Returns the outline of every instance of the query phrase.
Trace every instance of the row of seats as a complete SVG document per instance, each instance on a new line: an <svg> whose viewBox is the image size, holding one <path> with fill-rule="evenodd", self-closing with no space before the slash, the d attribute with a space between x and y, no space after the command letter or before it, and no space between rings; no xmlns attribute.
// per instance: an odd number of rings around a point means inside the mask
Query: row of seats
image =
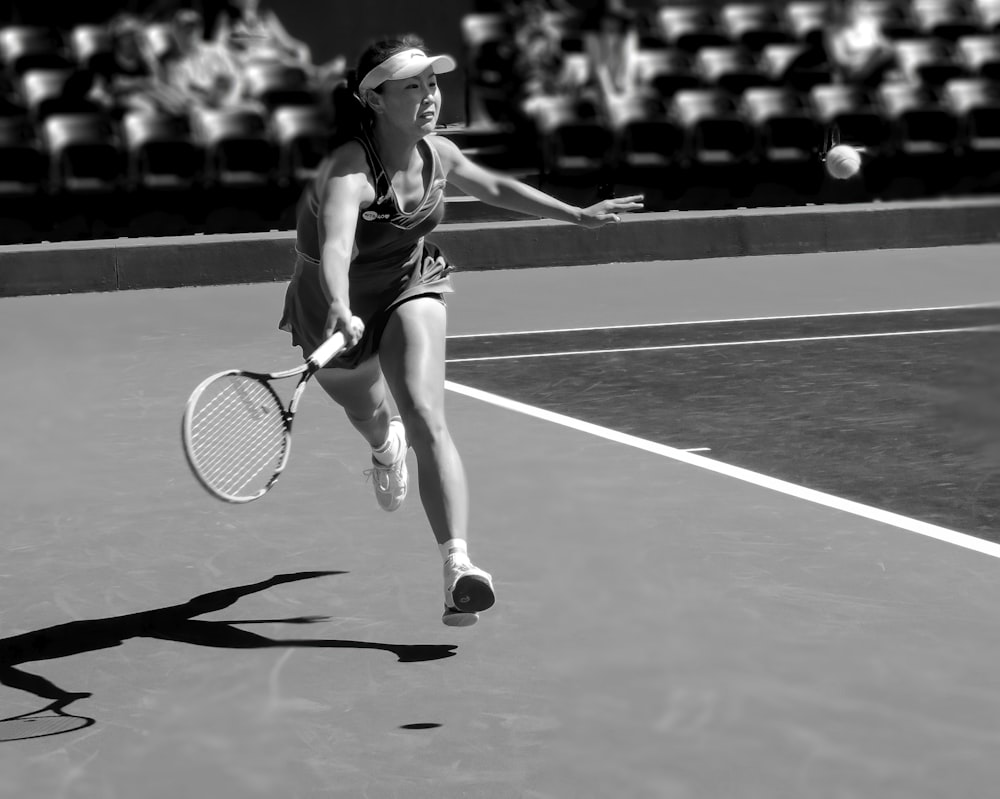
<svg viewBox="0 0 1000 799"><path fill-rule="evenodd" d="M1000 153L1000 83L984 78L950 79L937 93L928 87L904 82L886 82L871 92L857 85L829 84L815 86L805 95L786 87L750 87L737 94L714 88L684 89L673 94L668 104L637 95L613 106L609 119L581 116L570 100L555 97L540 105L536 116L547 172L597 168L607 163L609 154L619 163L640 168L712 163L727 164L745 161L817 163L830 135L866 148L868 160L948 153Z"/></svg>
<svg viewBox="0 0 1000 799"><path fill-rule="evenodd" d="M187 117L128 112L120 121L98 112L50 113L34 125L28 116L16 115L0 116L0 194L32 194L42 192L102 192L139 189L186 189L199 186L297 185L308 179L327 150L333 130L328 114L317 105L279 106L267 115L252 109L201 110Z"/></svg>

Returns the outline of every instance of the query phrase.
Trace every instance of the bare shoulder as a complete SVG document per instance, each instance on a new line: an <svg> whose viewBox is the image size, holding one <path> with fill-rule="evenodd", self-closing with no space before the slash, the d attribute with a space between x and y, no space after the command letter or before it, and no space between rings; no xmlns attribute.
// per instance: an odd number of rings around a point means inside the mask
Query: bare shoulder
<svg viewBox="0 0 1000 799"><path fill-rule="evenodd" d="M336 147L328 157L329 161L322 193L326 198L334 191L339 197L352 196L362 205L367 205L374 200L375 194L372 175L363 147L356 141L350 141Z"/></svg>
<svg viewBox="0 0 1000 799"><path fill-rule="evenodd" d="M449 138L445 136L435 134L427 137L426 141L437 153L446 172L448 172L465 158L458 146Z"/></svg>

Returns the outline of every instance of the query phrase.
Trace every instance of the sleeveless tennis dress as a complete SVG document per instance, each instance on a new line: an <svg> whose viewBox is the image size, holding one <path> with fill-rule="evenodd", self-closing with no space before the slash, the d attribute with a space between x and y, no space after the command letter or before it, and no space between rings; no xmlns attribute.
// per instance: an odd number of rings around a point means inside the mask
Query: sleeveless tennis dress
<svg viewBox="0 0 1000 799"><path fill-rule="evenodd" d="M425 161L431 164L431 175L420 204L410 212L401 211L390 181L370 140L365 136L356 139L363 147L375 184L376 199L369 207L359 212L355 240L355 254L349 268L349 299L351 312L365 323L365 333L358 345L331 361L329 367L353 368L377 352L383 330L393 310L404 302L420 296L440 296L453 291L449 275L454 269L436 246L425 241L424 236L436 227L444 217L444 172L435 148L423 139L418 145ZM320 194L328 179L332 159L328 159L300 201L297 213L296 263L294 273L286 291L284 312L278 327L292 334L293 344L309 354L322 342L329 306L321 281L320 256L322 246Z"/></svg>

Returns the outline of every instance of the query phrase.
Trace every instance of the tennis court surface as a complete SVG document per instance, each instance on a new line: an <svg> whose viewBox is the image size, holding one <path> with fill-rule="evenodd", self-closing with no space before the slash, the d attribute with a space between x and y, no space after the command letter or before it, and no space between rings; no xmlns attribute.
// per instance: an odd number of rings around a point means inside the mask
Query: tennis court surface
<svg viewBox="0 0 1000 799"><path fill-rule="evenodd" d="M188 392L207 374L235 365L266 370L295 365L296 352L276 326L284 286L273 284L0 299L4 562L0 673L0 790L2 797L509 797L750 798L991 796L998 780L1000 543L999 246L548 268L459 274L450 306L449 420L469 472L473 498L472 556L497 579L498 604L472 629L441 626L440 560L415 495L391 516L376 509L359 439L315 385L307 391L296 424L291 464L270 495L245 507L211 499L189 475L179 446L180 414Z"/></svg>

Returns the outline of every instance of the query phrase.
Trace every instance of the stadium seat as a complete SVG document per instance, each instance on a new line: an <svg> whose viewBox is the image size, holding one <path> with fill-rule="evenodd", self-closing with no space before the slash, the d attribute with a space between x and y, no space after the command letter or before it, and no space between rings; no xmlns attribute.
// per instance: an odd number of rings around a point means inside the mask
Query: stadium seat
<svg viewBox="0 0 1000 799"><path fill-rule="evenodd" d="M667 48L663 49L640 49L637 54L636 67L637 81L641 90L651 91L663 98L669 98L678 90L697 87L700 83L699 77L694 74L688 54L676 48Z"/></svg>
<svg viewBox="0 0 1000 799"><path fill-rule="evenodd" d="M889 39L912 38L919 34L910 14L909 0L858 0L859 7L866 14L877 20L884 35Z"/></svg>
<svg viewBox="0 0 1000 799"><path fill-rule="evenodd" d="M815 161L822 142L821 129L798 94L788 87L757 87L746 90L741 98L743 114L753 126L757 137L757 151L764 160L771 163L798 163Z"/></svg>
<svg viewBox="0 0 1000 799"><path fill-rule="evenodd" d="M0 196L5 197L39 194L46 188L48 177L48 163L30 119L25 115L0 115Z"/></svg>
<svg viewBox="0 0 1000 799"><path fill-rule="evenodd" d="M127 162L127 188L162 189L189 189L197 184L203 167L203 154L193 140L188 117L131 112L125 115L121 124L123 144Z"/></svg>
<svg viewBox="0 0 1000 799"><path fill-rule="evenodd" d="M784 26L783 22L772 4L759 2L728 2L720 6L718 13L721 29L732 42L755 52L759 52L765 45L792 41L792 35Z"/></svg>
<svg viewBox="0 0 1000 799"><path fill-rule="evenodd" d="M751 126L740 114L731 95L718 88L681 90L674 97L670 105L670 114L685 132L685 152L688 160L695 165L728 166L745 162L754 156L754 136Z"/></svg>
<svg viewBox="0 0 1000 799"><path fill-rule="evenodd" d="M840 142L865 147L870 158L876 158L891 151L889 123L865 89L857 85L841 84L825 84L814 87L808 94L814 118L830 131L835 131Z"/></svg>
<svg viewBox="0 0 1000 799"><path fill-rule="evenodd" d="M317 95L305 70L301 67L272 62L251 62L243 66L244 92L248 99L258 102L269 111L280 106L309 105L316 103Z"/></svg>
<svg viewBox="0 0 1000 799"><path fill-rule="evenodd" d="M955 59L950 48L944 41L934 38L896 39L893 43L897 66L906 80L915 83L936 87L943 85L946 81L964 75L965 68Z"/></svg>
<svg viewBox="0 0 1000 799"><path fill-rule="evenodd" d="M241 108L229 109L201 109L195 112L193 128L195 141L203 147L205 156L204 178L207 185L228 187L265 185L272 181L276 164L275 150L269 137L264 116L253 110Z"/></svg>
<svg viewBox="0 0 1000 799"><path fill-rule="evenodd" d="M795 40L810 45L823 45L826 31L833 19L834 13L834 5L827 0L790 0L783 5L785 26Z"/></svg>
<svg viewBox="0 0 1000 799"><path fill-rule="evenodd" d="M759 62L761 70L771 83L776 85L785 84L799 92L807 92L814 86L831 82L833 74L822 47L804 42L766 44L761 53Z"/></svg>
<svg viewBox="0 0 1000 799"><path fill-rule="evenodd" d="M911 0L910 13L919 34L955 41L962 36L974 34L980 32L979 25L968 8L962 0Z"/></svg>
<svg viewBox="0 0 1000 799"><path fill-rule="evenodd" d="M973 16L977 21L981 32L990 33L1000 33L1000 0L973 0Z"/></svg>
<svg viewBox="0 0 1000 799"><path fill-rule="evenodd" d="M466 117L470 124L483 124L487 125L506 122L513 110L512 100L516 87L515 69L516 51L513 42L513 34L508 17L498 13L468 13L461 18L460 29L463 45L463 59L466 72Z"/></svg>
<svg viewBox="0 0 1000 799"><path fill-rule="evenodd" d="M994 80L1000 80L1000 35L973 35L959 38L956 43L956 59L964 68L970 76L978 76Z"/></svg>
<svg viewBox="0 0 1000 799"><path fill-rule="evenodd" d="M660 7L656 13L655 26L657 31L663 38L669 47L675 47L692 54L705 46L725 46L732 43L728 36L718 27L710 10L700 6L672 6L666 5Z"/></svg>
<svg viewBox="0 0 1000 799"><path fill-rule="evenodd" d="M695 70L705 85L717 87L733 94L740 94L749 87L769 85L771 81L766 74L762 72L752 54L748 49L738 46L702 47L695 55Z"/></svg>
<svg viewBox="0 0 1000 799"><path fill-rule="evenodd" d="M113 57L113 37L109 28L103 25L89 24L80 24L73 27L69 34L69 49L75 64L78 68L101 71L107 67L103 66Z"/></svg>
<svg viewBox="0 0 1000 799"><path fill-rule="evenodd" d="M50 114L42 123L42 137L50 162L50 185L57 191L72 193L107 193L118 189L124 174L121 145L106 115L97 113Z"/></svg>
<svg viewBox="0 0 1000 799"><path fill-rule="evenodd" d="M954 115L940 103L928 88L907 82L890 81L880 85L876 91L885 114L890 123L896 151L906 156L940 155L950 153L956 144L958 136L958 122Z"/></svg>
<svg viewBox="0 0 1000 799"><path fill-rule="evenodd" d="M324 157L328 154L333 132L333 125L327 113L317 105L278 106L271 114L270 123L272 137L278 149L278 182L284 185L301 185L313 177Z"/></svg>
<svg viewBox="0 0 1000 799"><path fill-rule="evenodd" d="M637 170L664 168L676 165L683 154L684 133L676 123L668 117L665 104L658 96L634 94L613 103L609 110L610 126L615 136L616 165L622 168Z"/></svg>
<svg viewBox="0 0 1000 799"><path fill-rule="evenodd" d="M538 98L533 115L538 135L542 162L541 169L543 175L548 175L583 172L597 172L608 166L614 155L614 135L609 125L596 116L582 114L576 102L570 98L559 96Z"/></svg>
<svg viewBox="0 0 1000 799"><path fill-rule="evenodd" d="M963 78L950 81L943 86L942 95L943 103L959 121L959 131L958 140L962 149L967 152L1000 154L1000 84L981 78Z"/></svg>
<svg viewBox="0 0 1000 799"><path fill-rule="evenodd" d="M101 109L97 103L86 98L86 92L75 89L73 84L80 79L89 84L89 73L71 68L60 69L31 69L24 72L20 78L19 92L25 106L34 121L39 122L54 113L98 113Z"/></svg>
<svg viewBox="0 0 1000 799"><path fill-rule="evenodd" d="M65 48L60 34L54 29L39 26L25 25L8 25L0 28L0 62L10 76L18 76L31 69L66 69L72 67L72 61Z"/></svg>

